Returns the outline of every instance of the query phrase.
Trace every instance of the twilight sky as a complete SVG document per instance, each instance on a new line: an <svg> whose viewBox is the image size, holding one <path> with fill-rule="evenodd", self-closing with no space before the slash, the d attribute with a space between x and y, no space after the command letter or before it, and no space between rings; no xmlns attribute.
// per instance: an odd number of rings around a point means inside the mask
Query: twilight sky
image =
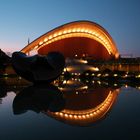
<svg viewBox="0 0 140 140"><path fill-rule="evenodd" d="M21 50L27 43L28 37L32 41L41 35L56 27L68 22L79 20L88 20L93 21L99 24L105 28L110 34L114 40L121 55L122 54L128 54L132 53L135 56L140 56L140 0L0 0L0 48L7 52L12 52Z"/></svg>

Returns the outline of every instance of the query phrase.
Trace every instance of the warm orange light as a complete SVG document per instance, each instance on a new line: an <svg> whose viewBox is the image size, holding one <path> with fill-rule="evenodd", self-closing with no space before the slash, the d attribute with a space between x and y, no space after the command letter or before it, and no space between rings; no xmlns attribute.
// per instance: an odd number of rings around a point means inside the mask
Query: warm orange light
<svg viewBox="0 0 140 140"><path fill-rule="evenodd" d="M108 111L108 109L112 104L114 100L116 97L116 95L114 94L112 94L111 90L109 94L107 97L104 102L100 104L100 105L93 109L91 109L84 111L85 110L80 111L68 110L66 109L61 112L52 113L58 116L63 116L67 118L68 119L89 119L94 117L97 118L99 114L100 115L103 114L107 111Z"/></svg>
<svg viewBox="0 0 140 140"><path fill-rule="evenodd" d="M53 43L53 42L67 38L76 37L84 37L89 38L95 40L103 45L106 49L110 55L114 55L114 59L115 57L116 59L119 57L119 53L114 42L109 34L99 25L95 23L88 21L81 21L77 22L69 23L63 26L57 28L47 33L40 37L36 40L31 43L24 48L23 47L22 52L26 53L32 50L33 48L38 50L45 46L45 47L49 44ZM39 44L39 47L34 47L37 46L38 46Z"/></svg>

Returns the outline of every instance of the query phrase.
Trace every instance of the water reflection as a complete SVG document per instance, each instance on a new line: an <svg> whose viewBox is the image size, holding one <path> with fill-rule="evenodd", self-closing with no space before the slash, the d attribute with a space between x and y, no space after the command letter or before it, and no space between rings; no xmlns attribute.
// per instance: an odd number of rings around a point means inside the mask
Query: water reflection
<svg viewBox="0 0 140 140"><path fill-rule="evenodd" d="M97 86L84 85L84 84L77 80L68 80L65 85L61 86L60 89L62 90L65 101L65 108L62 110L58 112L44 111L47 115L65 123L74 125L83 126L87 126L92 124L100 120L105 117L112 107L116 99L119 92L119 89L108 88Z"/></svg>
<svg viewBox="0 0 140 140"><path fill-rule="evenodd" d="M134 139L135 137L139 139L140 121L140 112L139 108L140 104L140 90L132 88L121 88L120 93L119 92L120 87L116 81L112 81L111 88L108 81L94 80L89 81L86 78L84 82L76 77L69 80L64 79L59 81L55 81L55 86L59 87L59 91L56 87L52 88L48 86L39 85L35 86L31 86L27 85L19 79L13 79L9 80L9 78L5 80L7 82L1 82L0 87L0 97L3 101L0 105L0 125L0 135L2 140L19 139L40 139L40 137L46 139L85 139L88 135L88 139L107 139L109 140L122 138L125 139ZM124 83L126 87L130 86L128 83ZM80 126L88 126L86 127L78 127ZM52 99L57 98L56 101ZM13 115L14 112L17 115ZM138 83L137 86L140 86ZM54 135L52 135L52 131ZM8 92L13 91L15 92ZM35 112L42 112L38 113Z"/></svg>
<svg viewBox="0 0 140 140"><path fill-rule="evenodd" d="M30 85L29 82L27 82L24 80L20 78L16 77L14 78L0 78L0 104L2 104L3 97L4 99L7 95L7 93L13 91L11 92L17 93L26 87L28 86L26 85Z"/></svg>
<svg viewBox="0 0 140 140"><path fill-rule="evenodd" d="M56 86L50 85L38 85L30 86L24 89L19 93L16 96L13 102L13 110L14 114L20 114L24 113L29 110L31 110L37 112L42 112L48 116L49 116L59 121L69 124L81 126L87 126L92 124L100 120L105 117L108 112L109 112L113 105L119 92L119 89L108 88L96 86L88 86L79 81L71 80L69 80L59 85L59 90Z"/></svg>
<svg viewBox="0 0 140 140"><path fill-rule="evenodd" d="M13 113L17 115L17 114L21 114L26 112L26 111L30 110L34 111L38 113L44 110L48 110L52 112L54 112L59 111L63 109L65 104L65 100L63 99L63 95L61 91L56 87L52 85L32 85L34 86L30 86L24 89L19 93L18 93L14 99L13 104Z"/></svg>
<svg viewBox="0 0 140 140"><path fill-rule="evenodd" d="M2 98L6 97L7 95L7 90L6 85L4 81L0 81L0 104L2 104Z"/></svg>
<svg viewBox="0 0 140 140"><path fill-rule="evenodd" d="M0 98L5 98L3 97L7 96L7 91L4 85L0 86Z"/></svg>

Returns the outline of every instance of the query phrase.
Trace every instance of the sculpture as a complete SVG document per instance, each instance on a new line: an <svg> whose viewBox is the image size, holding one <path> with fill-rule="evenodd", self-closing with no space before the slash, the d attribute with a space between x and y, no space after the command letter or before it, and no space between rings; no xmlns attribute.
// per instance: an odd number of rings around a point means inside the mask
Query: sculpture
<svg viewBox="0 0 140 140"><path fill-rule="evenodd" d="M41 83L45 82L49 83L56 79L62 72L64 68L65 64L65 59L63 55L61 53L57 52L51 52L46 55L39 55L39 54L32 56L28 56L24 53L20 52L14 52L12 55L12 63L13 67L17 74L29 81L35 83Z"/></svg>

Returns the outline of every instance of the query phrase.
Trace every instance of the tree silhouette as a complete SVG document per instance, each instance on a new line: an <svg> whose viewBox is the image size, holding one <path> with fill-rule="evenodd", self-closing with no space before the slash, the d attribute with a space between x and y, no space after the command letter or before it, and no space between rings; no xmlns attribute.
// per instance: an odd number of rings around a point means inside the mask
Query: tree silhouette
<svg viewBox="0 0 140 140"><path fill-rule="evenodd" d="M0 48L0 70L3 70L4 71L7 65L9 65L11 61L11 58L7 55L5 54L7 53L3 52Z"/></svg>

